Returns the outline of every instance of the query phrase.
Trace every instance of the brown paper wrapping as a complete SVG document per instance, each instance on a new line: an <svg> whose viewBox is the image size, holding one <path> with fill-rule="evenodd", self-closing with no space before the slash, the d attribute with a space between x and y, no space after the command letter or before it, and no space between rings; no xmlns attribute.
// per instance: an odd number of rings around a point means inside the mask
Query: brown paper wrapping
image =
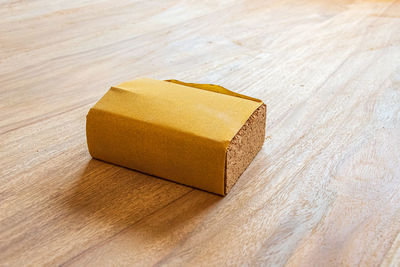
<svg viewBox="0 0 400 267"><path fill-rule="evenodd" d="M231 140L254 111L264 103L260 100L235 93L217 85L195 84L187 84L175 80L163 81L143 78L123 83L110 89L89 111L86 124L87 140L89 151L93 158L105 161L218 194L224 195L224 175L226 160L226 150Z"/></svg>

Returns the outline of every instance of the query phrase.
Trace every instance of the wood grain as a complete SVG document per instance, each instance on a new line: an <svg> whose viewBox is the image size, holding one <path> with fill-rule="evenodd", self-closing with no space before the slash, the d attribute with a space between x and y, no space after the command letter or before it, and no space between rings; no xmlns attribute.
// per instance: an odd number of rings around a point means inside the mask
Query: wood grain
<svg viewBox="0 0 400 267"><path fill-rule="evenodd" d="M400 1L289 0L269 1L65 1L0 1L0 266L45 265L84 266L112 265L229 266L235 265L344 266L398 266L400 259ZM229 89L263 99L268 104L267 137L261 151L226 198L221 197L91 159L87 151L85 135L85 116L90 107L114 84L142 76L163 79L173 78L191 82L219 84Z"/></svg>

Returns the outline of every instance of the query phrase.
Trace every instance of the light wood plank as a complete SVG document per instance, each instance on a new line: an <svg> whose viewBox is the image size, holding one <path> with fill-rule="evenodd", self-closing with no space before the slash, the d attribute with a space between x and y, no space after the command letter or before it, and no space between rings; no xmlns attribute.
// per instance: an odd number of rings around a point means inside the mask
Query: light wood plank
<svg viewBox="0 0 400 267"><path fill-rule="evenodd" d="M0 264L13 266L38 265L92 266L105 265L143 266L152 265L230 266L234 265L345 266L397 266L399 262L400 202L400 3L396 1L319 1L315 0L247 1L52 1L0 1ZM235 91L263 99L267 104L267 136L264 147L227 197L221 197L91 159L86 147L85 132L85 117L88 110L111 85L141 76L163 79L174 78L189 82L216 83Z"/></svg>

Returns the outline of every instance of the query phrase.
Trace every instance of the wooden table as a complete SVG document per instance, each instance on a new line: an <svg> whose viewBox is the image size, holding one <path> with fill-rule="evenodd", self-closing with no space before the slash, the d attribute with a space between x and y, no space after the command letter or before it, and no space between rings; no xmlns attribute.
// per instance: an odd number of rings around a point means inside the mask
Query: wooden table
<svg viewBox="0 0 400 267"><path fill-rule="evenodd" d="M400 256L400 1L319 1L315 0L259 1L30 1L0 1L0 265L14 266L39 265L72 265L79 266L120 265L257 266L274 265L327 266L348 265L374 266L379 264L399 266ZM174 78L189 82L218 84L235 91L263 99L268 104L267 133L264 147L228 196L224 198L92 159L87 151L85 135L85 117L89 109L113 84L143 76L160 79Z"/></svg>

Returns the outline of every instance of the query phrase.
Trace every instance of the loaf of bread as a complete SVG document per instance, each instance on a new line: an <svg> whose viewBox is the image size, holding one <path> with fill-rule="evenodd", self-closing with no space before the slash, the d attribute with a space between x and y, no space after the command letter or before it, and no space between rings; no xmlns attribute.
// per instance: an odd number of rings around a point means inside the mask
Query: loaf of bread
<svg viewBox="0 0 400 267"><path fill-rule="evenodd" d="M251 162L263 145L265 133L266 105L260 100L235 93L216 85L185 83L174 80L162 81L143 78L123 83L110 89L90 110L87 116L86 129L89 152L93 158L98 159L196 188L221 195L226 195Z"/></svg>

